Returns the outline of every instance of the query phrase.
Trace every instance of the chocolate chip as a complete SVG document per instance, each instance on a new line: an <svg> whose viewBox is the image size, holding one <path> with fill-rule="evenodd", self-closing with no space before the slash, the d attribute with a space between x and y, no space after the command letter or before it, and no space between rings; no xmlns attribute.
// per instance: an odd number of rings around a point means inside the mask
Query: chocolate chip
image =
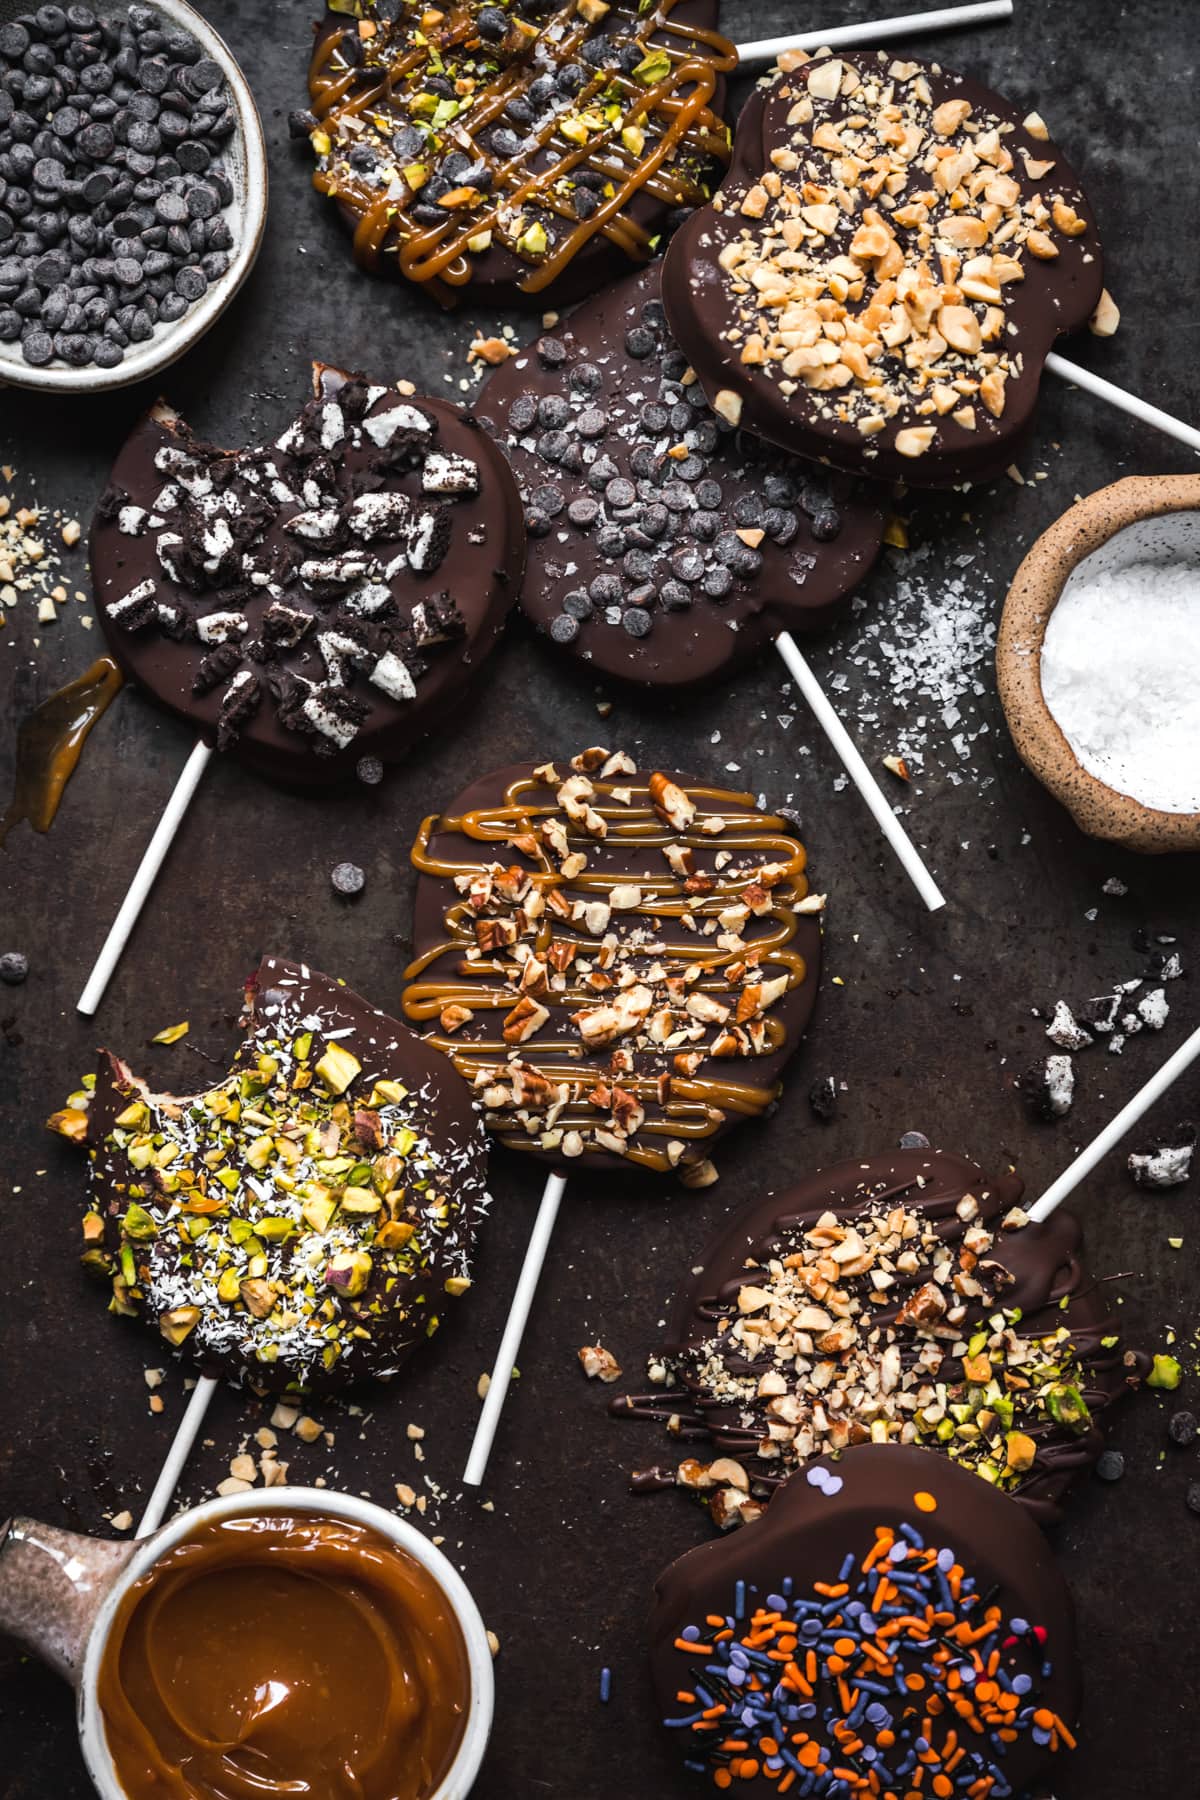
<svg viewBox="0 0 1200 1800"><path fill-rule="evenodd" d="M564 611L571 615L574 619L583 620L591 617L594 609L590 598L584 589L574 589L564 595L562 603Z"/></svg>
<svg viewBox="0 0 1200 1800"><path fill-rule="evenodd" d="M675 552L671 559L671 566L675 575L681 582L692 583L699 581L705 572L705 565L703 553L695 547L685 546Z"/></svg>
<svg viewBox="0 0 1200 1800"><path fill-rule="evenodd" d="M564 431L555 430L546 432L538 439L537 448L539 456L546 461L559 464L571 441Z"/></svg>
<svg viewBox="0 0 1200 1800"><path fill-rule="evenodd" d="M840 516L836 510L829 508L815 514L811 521L811 534L816 542L830 542L840 534L842 522Z"/></svg>
<svg viewBox="0 0 1200 1800"><path fill-rule="evenodd" d="M565 612L555 616L550 625L550 635L554 642L564 645L569 644L578 636L580 627L577 619Z"/></svg>
<svg viewBox="0 0 1200 1800"><path fill-rule="evenodd" d="M670 424L670 410L656 402L651 402L642 407L640 418L641 422L648 431L658 434L666 432Z"/></svg>
<svg viewBox="0 0 1200 1800"><path fill-rule="evenodd" d="M1195 1415L1187 1411L1178 1411L1170 1416L1168 1423L1168 1435L1172 1443L1183 1448L1190 1447L1195 1441L1200 1428Z"/></svg>
<svg viewBox="0 0 1200 1800"><path fill-rule="evenodd" d="M637 639L645 637L652 630L652 618L650 613L641 607L630 607L623 613L621 623L627 633Z"/></svg>
<svg viewBox="0 0 1200 1800"><path fill-rule="evenodd" d="M588 529L595 523L600 511L599 501L589 496L581 496L571 501L567 509L568 517L571 523L581 529Z"/></svg>
<svg viewBox="0 0 1200 1800"><path fill-rule="evenodd" d="M899 1141L899 1148L904 1149L912 1149L923 1150L931 1147L929 1138L923 1133L918 1131L905 1131Z"/></svg>
<svg viewBox="0 0 1200 1800"><path fill-rule="evenodd" d="M537 413L539 421L544 427L560 429L568 424L571 418L571 410L569 404L560 394L547 394L538 401Z"/></svg>
<svg viewBox="0 0 1200 1800"><path fill-rule="evenodd" d="M712 543L719 534L721 522L718 514L705 511L698 511L690 518L690 528L692 535L702 543Z"/></svg>
<svg viewBox="0 0 1200 1800"><path fill-rule="evenodd" d="M577 429L581 437L588 441L595 441L605 436L609 422L608 415L602 408L590 407L581 412L577 421Z"/></svg>
<svg viewBox="0 0 1200 1800"><path fill-rule="evenodd" d="M335 892L345 897L352 897L361 893L365 887L366 877L362 868L351 862L342 862L335 866L331 872L330 880Z"/></svg>
<svg viewBox="0 0 1200 1800"><path fill-rule="evenodd" d="M714 511L722 505L723 491L719 482L713 479L706 479L698 482L696 489L696 498L699 506L707 511Z"/></svg>
<svg viewBox="0 0 1200 1800"><path fill-rule="evenodd" d="M552 526L550 518L543 512L535 508L529 508L525 514L525 522L527 533L531 538L540 539L547 537L551 533Z"/></svg>
<svg viewBox="0 0 1200 1800"><path fill-rule="evenodd" d="M26 363L35 367L45 366L53 359L54 353L53 339L47 332L35 329L26 333L21 340L22 355Z"/></svg>
<svg viewBox="0 0 1200 1800"><path fill-rule="evenodd" d="M597 549L604 557L616 557L622 555L627 546L626 533L617 526L609 525L602 528L596 539Z"/></svg>
<svg viewBox="0 0 1200 1800"><path fill-rule="evenodd" d="M561 340L553 337L543 337L537 343L537 354L542 365L551 369L559 368L568 360L566 347Z"/></svg>
<svg viewBox="0 0 1200 1800"><path fill-rule="evenodd" d="M384 775L384 764L379 758L367 756L359 759L357 763L355 772L358 780L366 786L376 786L382 782Z"/></svg>
<svg viewBox="0 0 1200 1800"><path fill-rule="evenodd" d="M28 958L23 953L15 952L0 954L0 981L11 986L21 985L27 979L30 967Z"/></svg>
<svg viewBox="0 0 1200 1800"><path fill-rule="evenodd" d="M595 363L584 361L575 365L570 373L571 386L584 393L595 393L603 387L603 372Z"/></svg>
<svg viewBox="0 0 1200 1800"><path fill-rule="evenodd" d="M1189 1510L1195 1514L1200 1514L1200 1482L1190 1482L1186 1490L1185 1503Z"/></svg>
<svg viewBox="0 0 1200 1800"><path fill-rule="evenodd" d="M624 590L619 578L612 574L602 573L594 577L588 588L588 596L595 605L600 606L620 603Z"/></svg>
<svg viewBox="0 0 1200 1800"><path fill-rule="evenodd" d="M701 589L706 596L715 600L725 599L732 590L734 583L734 577L730 570L722 565L716 565L706 570L701 582Z"/></svg>
<svg viewBox="0 0 1200 1800"><path fill-rule="evenodd" d="M652 355L656 347L656 337L653 331L643 326L634 326L625 335L625 348L628 355L636 360L643 360Z"/></svg>
<svg viewBox="0 0 1200 1800"><path fill-rule="evenodd" d="M789 476L778 474L768 474L763 478L762 485L763 497L769 506L789 506L795 503L798 491L795 481Z"/></svg>
<svg viewBox="0 0 1200 1800"><path fill-rule="evenodd" d="M641 582L648 581L654 572L655 558L640 549L634 548L627 551L623 559L622 568L625 575L632 581Z"/></svg>
<svg viewBox="0 0 1200 1800"><path fill-rule="evenodd" d="M532 506L548 518L553 518L562 512L565 504L565 497L561 489L551 484L545 484L534 489L530 497Z"/></svg>
<svg viewBox="0 0 1200 1800"><path fill-rule="evenodd" d="M640 517L640 529L651 539L659 539L665 534L669 526L671 516L666 507L658 503L653 503L645 508Z"/></svg>
<svg viewBox="0 0 1200 1800"><path fill-rule="evenodd" d="M692 596L687 587L675 580L667 580L659 590L660 603L668 610L675 611L687 610L692 604Z"/></svg>
<svg viewBox="0 0 1200 1800"><path fill-rule="evenodd" d="M628 479L620 476L615 476L607 482L604 490L606 499L611 506L620 509L629 507L636 503L637 495L636 488Z"/></svg>
<svg viewBox="0 0 1200 1800"><path fill-rule="evenodd" d="M512 403L509 413L509 426L514 432L524 433L533 425L537 416L537 402L531 394L520 394Z"/></svg>
<svg viewBox="0 0 1200 1800"><path fill-rule="evenodd" d="M1099 1478L1107 1482L1114 1482L1121 1479L1125 1470L1125 1458L1119 1451L1109 1449L1102 1453L1096 1462L1096 1473Z"/></svg>

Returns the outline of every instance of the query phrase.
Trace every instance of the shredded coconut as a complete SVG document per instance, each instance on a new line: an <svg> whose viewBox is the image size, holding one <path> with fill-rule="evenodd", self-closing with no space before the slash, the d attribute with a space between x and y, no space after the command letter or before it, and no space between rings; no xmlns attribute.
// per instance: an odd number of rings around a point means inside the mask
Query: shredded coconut
<svg viewBox="0 0 1200 1800"><path fill-rule="evenodd" d="M1193 558L1186 562L1136 562L1121 568L1079 569L1065 587L1047 627L1041 658L1041 684L1046 703L1083 768L1110 787L1156 809L1174 813L1200 811L1200 564Z"/></svg>

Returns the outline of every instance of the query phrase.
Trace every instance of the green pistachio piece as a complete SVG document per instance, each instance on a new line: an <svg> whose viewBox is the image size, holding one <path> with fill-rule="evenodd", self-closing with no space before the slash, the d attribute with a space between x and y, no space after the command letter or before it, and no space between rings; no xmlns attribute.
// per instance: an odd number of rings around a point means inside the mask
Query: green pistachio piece
<svg viewBox="0 0 1200 1800"><path fill-rule="evenodd" d="M100 1248L88 1248L80 1258L82 1268L93 1278L106 1279L111 1275L113 1268L113 1259L109 1253Z"/></svg>
<svg viewBox="0 0 1200 1800"><path fill-rule="evenodd" d="M135 1203L129 1206L121 1221L122 1230L127 1237L137 1240L144 1240L154 1237L158 1230L157 1221L140 1205Z"/></svg>
<svg viewBox="0 0 1200 1800"><path fill-rule="evenodd" d="M188 1305L172 1309L161 1314L159 1318L159 1329L164 1338L174 1346L181 1345L202 1318L201 1310L198 1306Z"/></svg>
<svg viewBox="0 0 1200 1800"><path fill-rule="evenodd" d="M294 1041L292 1047L292 1054L296 1061L303 1062L307 1061L311 1052L312 1042L312 1031L301 1033Z"/></svg>
<svg viewBox="0 0 1200 1800"><path fill-rule="evenodd" d="M379 1080L374 1084L368 1104L375 1106L387 1104L398 1104L408 1096L408 1090L404 1085L393 1080Z"/></svg>
<svg viewBox="0 0 1200 1800"><path fill-rule="evenodd" d="M316 1072L331 1092L340 1095L346 1091L361 1070L361 1063L352 1053L339 1044L330 1043L316 1065Z"/></svg>
<svg viewBox="0 0 1200 1800"><path fill-rule="evenodd" d="M1051 1388L1046 1396L1046 1404L1052 1418L1058 1423L1078 1434L1085 1432L1091 1424L1091 1415L1082 1394L1076 1386L1063 1384Z"/></svg>
<svg viewBox="0 0 1200 1800"><path fill-rule="evenodd" d="M344 1190L341 1197L341 1205L343 1214L360 1217L369 1216L379 1211L382 1205L380 1197L368 1189L359 1187L351 1187Z"/></svg>
<svg viewBox="0 0 1200 1800"><path fill-rule="evenodd" d="M267 1216L258 1220L256 1224L257 1235L271 1243L284 1241L295 1229L295 1221L283 1216Z"/></svg>
<svg viewBox="0 0 1200 1800"><path fill-rule="evenodd" d="M274 1151L274 1139L270 1133L264 1133L252 1141L245 1152L245 1159L251 1168L260 1171L265 1168Z"/></svg>
<svg viewBox="0 0 1200 1800"><path fill-rule="evenodd" d="M217 1284L217 1290L218 1298L224 1302L231 1303L239 1299L241 1279L239 1272L234 1269L227 1269L221 1275Z"/></svg>
<svg viewBox="0 0 1200 1800"><path fill-rule="evenodd" d="M669 75L672 65L670 56L664 50L650 53L633 71L634 77L644 85L651 86L660 82Z"/></svg>
<svg viewBox="0 0 1200 1800"><path fill-rule="evenodd" d="M1147 1379L1147 1386L1167 1391L1174 1391L1180 1384L1182 1371L1178 1360L1171 1356L1163 1354L1156 1354L1153 1359L1153 1368Z"/></svg>

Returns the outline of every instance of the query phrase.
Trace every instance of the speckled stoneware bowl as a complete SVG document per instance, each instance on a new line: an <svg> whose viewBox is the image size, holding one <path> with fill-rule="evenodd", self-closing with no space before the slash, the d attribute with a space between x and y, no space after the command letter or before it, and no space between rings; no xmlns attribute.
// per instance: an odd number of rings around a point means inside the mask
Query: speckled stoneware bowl
<svg viewBox="0 0 1200 1800"><path fill-rule="evenodd" d="M150 339L130 347L121 363L112 369L71 367L57 359L43 368L25 363L18 345L0 344L0 385L60 393L93 394L128 386L157 374L199 342L225 310L250 273L262 244L267 212L268 184L266 152L261 120L248 83L225 41L187 0L143 0L147 7L194 38L225 74L238 124L223 150L234 196L224 213L235 241L228 270L178 322L156 325ZM0 0L0 22L26 9ZM101 16L123 10L118 0L109 7L99 0L94 8Z"/></svg>
<svg viewBox="0 0 1200 1800"><path fill-rule="evenodd" d="M1066 806L1083 832L1145 854L1200 850L1200 814L1159 811L1111 788L1082 767L1047 705L1041 686L1041 653L1048 622L1069 577L1086 559L1095 558L1097 571L1122 567L1133 562L1194 563L1200 554L1200 476L1129 477L1084 498L1060 518L1035 543L1018 570L1004 606L997 647L997 671L1000 696L1016 749L1033 773Z"/></svg>

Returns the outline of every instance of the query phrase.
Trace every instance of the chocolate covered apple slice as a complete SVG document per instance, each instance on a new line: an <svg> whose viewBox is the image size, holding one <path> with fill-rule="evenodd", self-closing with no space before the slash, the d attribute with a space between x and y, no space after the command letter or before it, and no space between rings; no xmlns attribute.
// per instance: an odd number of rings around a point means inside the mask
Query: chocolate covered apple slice
<svg viewBox="0 0 1200 1800"><path fill-rule="evenodd" d="M714 1139L739 1120L761 1117L778 1095L783 1066L795 1051L815 1004L823 899L809 890L805 850L783 818L760 811L751 796L665 772L639 772L629 756L597 748L575 757L568 767L518 765L485 775L422 826L412 855L419 877L403 1014L452 1060L483 1103L487 1125L501 1142L556 1166L630 1166L680 1174L692 1186L717 1178L706 1154Z"/></svg>
<svg viewBox="0 0 1200 1800"><path fill-rule="evenodd" d="M365 755L393 761L444 718L494 645L520 586L525 541L519 499L505 459L468 413L317 364L313 398L274 443L231 452L200 441L174 413L160 405L135 430L119 454L93 524L90 555L101 620L114 655L127 674L210 742L283 779L314 784L341 776Z"/></svg>
<svg viewBox="0 0 1200 1800"><path fill-rule="evenodd" d="M649 1653L660 1717L702 1789L762 1800L768 1795L938 1797L948 1800L1045 1794L1074 1749L1081 1694L1073 1605L1051 1551L1027 1514L1000 1493L927 1450L871 1444L815 1463L788 1483L764 1520L733 1536L697 1547L668 1567L656 1584Z"/></svg>
<svg viewBox="0 0 1200 1800"><path fill-rule="evenodd" d="M1024 1184L1012 1173L994 1181L964 1157L931 1150L903 1150L839 1164L741 1210L697 1261L678 1294L666 1349L653 1359L654 1392L613 1403L613 1413L673 1420L675 1429L711 1445L716 1460L687 1459L676 1469L638 1477L637 1485L679 1484L704 1494L719 1525L754 1517L781 1483L816 1458L870 1440L924 1444L1024 1502L1042 1524L1057 1520L1066 1491L1099 1458L1111 1409L1148 1372L1148 1361L1124 1345L1119 1324L1080 1262L1081 1232L1076 1219L1061 1211L1037 1225L1019 1209Z"/></svg>
<svg viewBox="0 0 1200 1800"><path fill-rule="evenodd" d="M954 72L882 51L807 61L797 54L741 115L731 171L713 204L689 220L668 253L663 290L669 321L718 413L798 454L858 473L936 487L983 479L1004 470L1033 412L1045 357L1060 334L1082 327L1102 297L1102 255L1093 212L1040 117Z"/></svg>
<svg viewBox="0 0 1200 1800"><path fill-rule="evenodd" d="M661 263L655 263L577 310L562 328L497 368L477 401L480 415L506 449L522 492L531 544L521 607L540 630L598 672L648 684L678 688L712 679L746 662L785 629L806 636L831 624L880 549L884 518L883 491L779 452L715 414L668 328L661 300Z"/></svg>
<svg viewBox="0 0 1200 1800"><path fill-rule="evenodd" d="M593 291L625 266L649 261L679 219L706 200L729 153L729 132L719 115L726 73L736 65L735 47L717 34L718 0L657 0L653 7L624 0L511 0L499 5L473 0L439 8L361 3L331 6L319 28L308 77L312 113L293 116L293 129L308 135L317 158L314 186L334 200L351 230L358 264L426 286L446 306L468 291L492 301L560 302Z"/></svg>
<svg viewBox="0 0 1200 1800"><path fill-rule="evenodd" d="M87 1146L89 1165L84 1264L109 1287L111 1311L141 1318L206 1373L277 1389L323 1387L394 1374L414 1348L432 1334L451 1299L469 1289L471 1248L486 1203L486 1139L470 1095L452 1068L409 1031L339 983L301 964L268 956L246 989L245 1039L224 1078L189 1098L153 1092L121 1059L105 1051L95 1082L50 1121L52 1127Z"/></svg>

